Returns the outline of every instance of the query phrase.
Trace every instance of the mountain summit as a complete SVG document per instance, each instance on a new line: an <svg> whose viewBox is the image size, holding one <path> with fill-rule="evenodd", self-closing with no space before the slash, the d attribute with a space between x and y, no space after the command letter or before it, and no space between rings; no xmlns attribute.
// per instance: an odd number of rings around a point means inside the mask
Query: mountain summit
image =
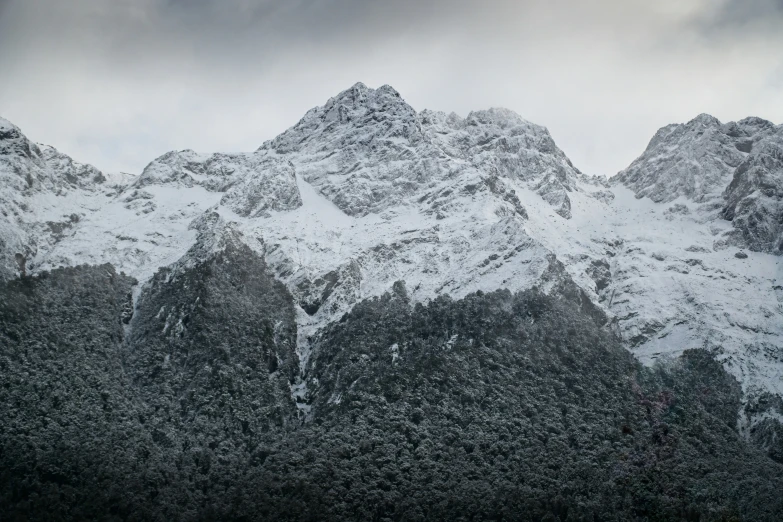
<svg viewBox="0 0 783 522"><path fill-rule="evenodd" d="M759 251L778 253L783 249L783 228L780 224L783 216L783 189L781 189L783 126L755 117L722 124L718 119L703 113L686 124L676 124L663 127L656 133L644 153L626 169L615 176L612 180L633 190L638 198L647 197L656 202L669 203L680 198L698 203L707 211L719 209L722 217L732 222L736 230L729 235L730 243Z"/></svg>
<svg viewBox="0 0 783 522"><path fill-rule="evenodd" d="M257 152L284 156L296 166L304 181L310 183L348 215L362 216L424 196L434 190L444 192L443 186L472 185L488 177L522 181L546 197L564 218L569 216L568 191L573 190L579 174L556 146L546 130L530 123L508 110L494 109L472 113L465 120L427 111L419 114L389 85L372 90L359 83L306 114L298 124L262 146ZM438 209L449 201L433 201Z"/></svg>

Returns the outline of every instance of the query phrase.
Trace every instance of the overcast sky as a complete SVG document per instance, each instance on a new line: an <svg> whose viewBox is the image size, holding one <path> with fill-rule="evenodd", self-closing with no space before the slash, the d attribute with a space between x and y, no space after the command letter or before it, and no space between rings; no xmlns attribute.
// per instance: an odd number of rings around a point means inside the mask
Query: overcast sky
<svg viewBox="0 0 783 522"><path fill-rule="evenodd" d="M466 115L470 110L502 105L549 129L558 144L583 172L611 175L628 165L642 151L657 128L707 112L726 122L752 115L783 123L783 0L431 0L0 0L0 115L21 127L31 140L51 144L79 160L109 171L140 172L149 161L170 150L188 148L203 152L250 151L297 122L307 110L361 80L371 88L390 83L417 110L428 108Z"/></svg>

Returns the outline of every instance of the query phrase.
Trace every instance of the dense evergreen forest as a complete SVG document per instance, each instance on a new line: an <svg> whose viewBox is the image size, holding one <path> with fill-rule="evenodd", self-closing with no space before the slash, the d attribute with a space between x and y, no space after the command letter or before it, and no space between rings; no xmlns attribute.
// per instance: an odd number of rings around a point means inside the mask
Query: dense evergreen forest
<svg viewBox="0 0 783 522"><path fill-rule="evenodd" d="M642 367L620 343L601 312L562 287L546 295L536 288L515 294L503 290L413 304L402 281L383 297L366 300L310 341L312 351L305 368L306 404L295 404L290 387L299 377L294 301L283 285L268 275L264 261L243 245L232 245L203 263L160 270L132 306L133 280L107 265L66 268L0 285L0 517L4 520L543 520L555 521L638 520L783 520L783 466L748 443L735 431L742 390L708 353L691 349L676 360L654 368Z"/></svg>

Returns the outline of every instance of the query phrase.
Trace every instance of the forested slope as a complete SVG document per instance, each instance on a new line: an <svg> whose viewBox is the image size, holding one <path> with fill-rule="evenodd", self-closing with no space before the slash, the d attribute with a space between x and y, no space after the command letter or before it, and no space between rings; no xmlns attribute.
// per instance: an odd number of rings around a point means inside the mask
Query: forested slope
<svg viewBox="0 0 783 522"><path fill-rule="evenodd" d="M26 520L779 520L783 515L783 467L746 443L735 431L740 386L706 353L691 350L667 367L643 368L604 324L602 313L581 308L569 297L537 291L474 293L458 301L443 296L426 305L412 303L402 281L387 294L361 303L314 339L306 374L311 420L302 422L286 387L295 381L293 298L265 270L264 260L237 243L195 262L159 272L143 290L131 318L130 295L134 281L105 266L69 268L5 283L0 290L0 416L0 502L5 519Z"/></svg>

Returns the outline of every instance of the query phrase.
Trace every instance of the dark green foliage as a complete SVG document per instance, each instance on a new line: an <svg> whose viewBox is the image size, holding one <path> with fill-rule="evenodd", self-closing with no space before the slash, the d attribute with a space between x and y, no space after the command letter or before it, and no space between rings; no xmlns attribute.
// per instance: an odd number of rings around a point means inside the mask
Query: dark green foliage
<svg viewBox="0 0 783 522"><path fill-rule="evenodd" d="M264 461L267 439L275 444L291 422L298 422L288 383L297 372L295 315L290 295L282 284L267 276L263 261L244 245L229 244L221 251L195 267L160 271L144 290L131 320L131 279L116 275L110 266L57 270L44 276L13 281L0 288L0 366L5 378L0 397L0 414L7 420L0 432L0 511L16 519L88 520L111 516L120 519L195 519L205 513L215 498L230 502L227 492L238 485L228 480L233 472Z"/></svg>
<svg viewBox="0 0 783 522"><path fill-rule="evenodd" d="M136 483L146 480L147 471L137 457L149 438L139 421L140 410L128 391L128 382L123 376L120 347L123 338L122 311L128 307L133 279L117 274L110 265L70 268L6 283L0 292L0 420L0 513L13 519L58 519L87 520L109 512L107 505L120 510L126 496L125 485L114 480L119 469Z"/></svg>
<svg viewBox="0 0 783 522"><path fill-rule="evenodd" d="M780 520L783 516L783 468L740 439L733 427L739 405L739 386L707 353L691 350L669 368L642 368L604 326L605 318L565 286L553 298L533 290L513 295L506 291L473 294L456 302L444 296L426 305L412 305L401 282L388 295L363 302L316 338L307 372L314 418L300 425L288 387L296 369L294 305L285 287L266 275L263 261L241 246L231 245L199 266L161 271L144 291L125 334L131 280L103 267L58 270L44 277L14 281L0 288L0 415L0 514L11 520L749 520Z"/></svg>
<svg viewBox="0 0 783 522"><path fill-rule="evenodd" d="M602 318L582 313L568 300L553 299L534 291L512 295L506 291L471 295L456 303L446 297L411 308L400 286L392 294L363 303L327 331L315 349L312 362L316 423L324 434L317 438L340 457L340 467L327 466L328 456L314 469L328 469L330 482L360 484L374 497L375 515L398 519L415 519L414 512L432 518L519 519L538 520L548 516L577 520L719 520L724 519L777 520L783 512L779 490L783 485L783 469L746 445L734 431L739 406L740 386L704 351L688 351L670 371L643 369L610 333L598 327ZM321 439L336 433L355 444ZM331 452L318 449L316 459ZM397 345L395 363L390 347Z"/></svg>
<svg viewBox="0 0 783 522"><path fill-rule="evenodd" d="M208 261L186 270L160 269L140 298L126 347L126 368L148 405L157 409L152 420L165 423L160 429L172 429L170 424L178 425L177 430L196 431L213 438L213 444L234 444L258 432L281 426L296 412L288 386L297 376L300 366L295 352L296 340L295 314L290 295L283 284L268 276L264 262L246 246L231 244Z"/></svg>
<svg viewBox="0 0 783 522"><path fill-rule="evenodd" d="M673 364L658 366L651 375L658 379L659 386L672 390L678 399L673 408L684 415L695 409L701 409L723 421L728 428L735 429L741 405L742 390L740 384L723 369L722 365L704 350L687 350Z"/></svg>
<svg viewBox="0 0 783 522"><path fill-rule="evenodd" d="M783 463L783 426L778 420L783 412L783 399L779 396L766 393L745 405L745 414L749 417L758 419L749 428L749 435L754 444L766 450L769 456L778 462Z"/></svg>

